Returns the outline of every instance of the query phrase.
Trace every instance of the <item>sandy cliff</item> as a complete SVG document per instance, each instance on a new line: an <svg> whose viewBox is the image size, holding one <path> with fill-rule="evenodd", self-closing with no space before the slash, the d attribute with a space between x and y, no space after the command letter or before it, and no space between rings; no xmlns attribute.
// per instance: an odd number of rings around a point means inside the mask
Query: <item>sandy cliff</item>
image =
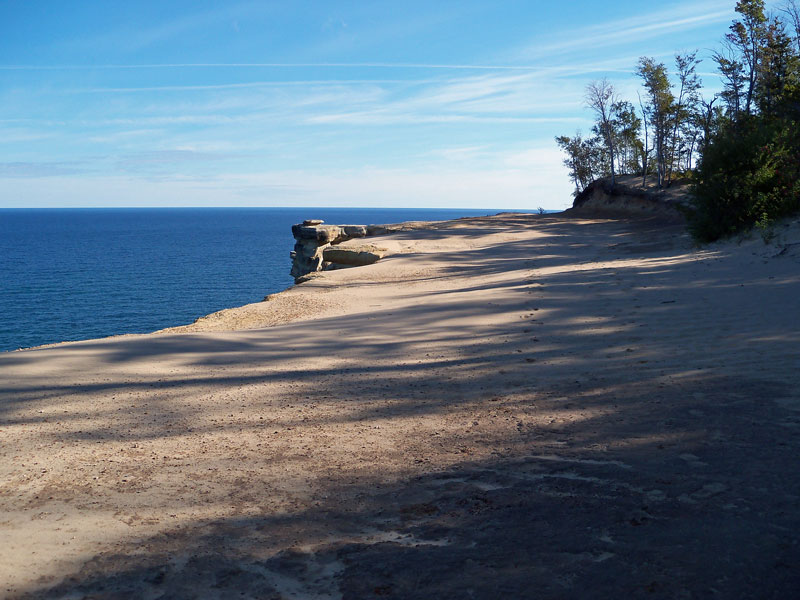
<svg viewBox="0 0 800 600"><path fill-rule="evenodd" d="M651 177L643 186L641 176L619 176L612 187L610 178L599 179L592 183L576 197L569 213L587 215L610 216L653 216L678 222L684 221L679 207L689 204L691 195L690 184L684 180L677 180L664 189L657 189Z"/></svg>

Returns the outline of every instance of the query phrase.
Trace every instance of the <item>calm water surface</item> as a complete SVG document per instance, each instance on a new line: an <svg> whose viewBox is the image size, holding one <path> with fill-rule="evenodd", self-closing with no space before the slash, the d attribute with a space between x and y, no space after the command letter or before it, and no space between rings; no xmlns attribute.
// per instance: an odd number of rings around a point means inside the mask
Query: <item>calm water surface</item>
<svg viewBox="0 0 800 600"><path fill-rule="evenodd" d="M189 322L217 310L262 300L264 296L291 286L289 253L294 243L290 229L292 224L307 218L320 218L329 223L391 223L409 220L440 220L493 213L497 210L263 208L220 209L4 209L0 210L0 351L68 340L80 340L124 333L142 333Z"/></svg>

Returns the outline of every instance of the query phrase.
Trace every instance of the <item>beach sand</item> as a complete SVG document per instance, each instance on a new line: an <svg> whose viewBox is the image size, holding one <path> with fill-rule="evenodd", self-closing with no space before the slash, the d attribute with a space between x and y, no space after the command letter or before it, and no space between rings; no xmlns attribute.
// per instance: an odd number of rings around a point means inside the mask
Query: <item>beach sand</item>
<svg viewBox="0 0 800 600"><path fill-rule="evenodd" d="M788 598L800 588L800 223L786 222L769 245L756 236L696 249L680 226L651 220L508 214L447 222L375 239L394 254L371 266L330 272L256 304L217 313L188 326L149 335L124 336L0 354L0 596L55 598L744 598Z"/></svg>

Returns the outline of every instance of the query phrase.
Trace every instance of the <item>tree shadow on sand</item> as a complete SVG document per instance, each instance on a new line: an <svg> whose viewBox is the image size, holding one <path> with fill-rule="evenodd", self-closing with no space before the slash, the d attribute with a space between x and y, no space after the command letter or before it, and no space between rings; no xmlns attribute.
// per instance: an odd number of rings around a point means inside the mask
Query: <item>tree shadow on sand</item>
<svg viewBox="0 0 800 600"><path fill-rule="evenodd" d="M75 384L54 377L9 382L0 409L4 427L49 423L48 404L75 392L97 399L97 414L61 414L65 426L42 443L78 444L98 441L144 443L205 435L276 435L274 444L248 454L248 468L297 458L283 452L308 432L326 432L338 427L382 427L389 423L416 423L401 457L382 454L403 465L379 474L335 464L337 448L313 448L331 456L331 468L308 474L310 492L281 488L276 477L244 479L212 502L229 508L225 517L189 520L153 535L117 541L61 582L43 582L13 593L20 598L588 598L788 598L800 587L800 478L796 374L784 369L793 339L780 313L750 329L737 298L768 298L780 281L763 277L740 288L735 268L722 263L706 275L701 264L689 282L673 276L689 262L681 241L654 241L656 229L603 224L606 244L591 243L597 233L546 217L536 224L546 235L539 239L477 250L443 272L455 285L419 298L419 305L229 335L188 335L86 343L73 347L113 369L156 358L182 368L176 377L143 375ZM163 507L164 512L188 510L201 502L202 478ZM499 288L475 286L470 275L498 276L519 270L517 279ZM230 393L230 403L213 412L197 399L198 389L207 395ZM34 351L2 358L11 367L40 360ZM440 432L425 429L426 416L444 416L451 420ZM672 322L684 338L648 326L655 318ZM186 468L206 473L206 457L186 457ZM111 425L70 427L70 419L92 422L112 415ZM751 367L741 373L729 358L734 352ZM334 365L320 366L315 359L322 354L338 357ZM434 447L444 457L437 465L425 462ZM467 299L497 288L496 298ZM478 324L465 330L462 319L477 317ZM465 228L464 235L478 236L482 230ZM117 396L121 406L99 402ZM237 399L251 391L246 407ZM276 497L290 499L276 510ZM630 264L620 254L641 259Z"/></svg>
<svg viewBox="0 0 800 600"><path fill-rule="evenodd" d="M789 597L799 584L796 499L800 490L790 448L771 447L762 432L757 438L713 443L690 458L679 458L656 443L640 443L622 451L585 456L565 446L557 452L463 463L456 468L404 479L388 485L380 479L347 486L335 478L320 483L325 499L290 514L263 513L192 524L98 554L69 579L49 589L34 591L30 597L142 598L450 598ZM603 423L584 424L573 436L576 444L605 442L590 432ZM705 394L727 394L731 382L702 382ZM751 416L747 409L727 407L743 419ZM520 438L541 436L541 432L520 431ZM688 422L673 422L673 429L686 430Z"/></svg>

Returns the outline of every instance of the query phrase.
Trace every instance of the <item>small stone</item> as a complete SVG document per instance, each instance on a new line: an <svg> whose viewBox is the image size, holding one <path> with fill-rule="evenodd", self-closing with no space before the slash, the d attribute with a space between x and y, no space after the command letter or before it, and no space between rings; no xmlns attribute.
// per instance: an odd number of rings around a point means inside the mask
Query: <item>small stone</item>
<svg viewBox="0 0 800 600"><path fill-rule="evenodd" d="M304 220L303 223L304 226L313 226L320 225L324 223L324 221L322 220L308 219L310 220Z"/></svg>

